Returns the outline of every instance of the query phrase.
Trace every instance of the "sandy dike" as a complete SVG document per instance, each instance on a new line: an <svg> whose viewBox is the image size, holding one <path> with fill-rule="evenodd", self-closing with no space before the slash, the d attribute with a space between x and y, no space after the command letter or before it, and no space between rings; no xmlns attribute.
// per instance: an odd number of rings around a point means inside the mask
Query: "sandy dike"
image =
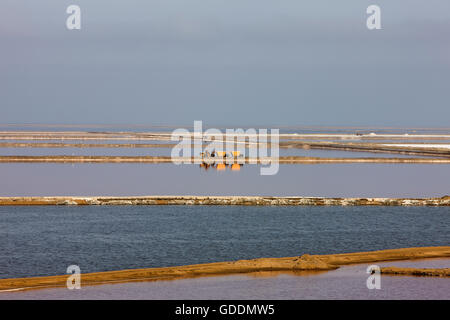
<svg viewBox="0 0 450 320"><path fill-rule="evenodd" d="M0 156L0 163L145 163L149 164L166 163L171 163L176 162L190 164L194 163L199 164L205 159L194 157L189 158L177 157L172 158L168 156L75 156L59 155L57 156ZM314 157L292 156L281 156L277 158L266 157L264 158L248 158L242 159L242 163L249 164L280 163L278 164L324 164L347 163L391 163L414 164L450 164L450 158L382 158L378 157L356 158L326 158Z"/></svg>
<svg viewBox="0 0 450 320"><path fill-rule="evenodd" d="M125 270L81 274L81 282L83 286L90 285L121 282L167 280L205 276L214 276L265 271L320 271L336 269L343 265L363 263L371 263L385 261L420 259L429 258L439 258L450 257L450 247L423 247L386 250L367 252L326 255L305 255L296 257L278 258L264 258L249 260L244 260L172 267ZM0 291L12 291L53 287L65 287L68 275L7 279L0 279Z"/></svg>
<svg viewBox="0 0 450 320"><path fill-rule="evenodd" d="M384 267L380 270L382 274L392 275L409 276L421 276L444 277L450 277L450 268L441 268L437 269L433 268L410 268L388 267Z"/></svg>
<svg viewBox="0 0 450 320"><path fill-rule="evenodd" d="M450 206L450 196L445 196L438 198L422 198L418 199L410 198L334 198L312 197L276 197L254 196L144 196L122 197L81 197L63 196L61 197L0 197L0 206L29 205L230 205L253 206L322 206L326 205L333 206Z"/></svg>

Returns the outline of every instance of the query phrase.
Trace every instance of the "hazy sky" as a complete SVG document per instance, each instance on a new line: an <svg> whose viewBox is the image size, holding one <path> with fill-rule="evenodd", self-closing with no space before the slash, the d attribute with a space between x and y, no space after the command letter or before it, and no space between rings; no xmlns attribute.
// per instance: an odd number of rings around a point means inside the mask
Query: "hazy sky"
<svg viewBox="0 0 450 320"><path fill-rule="evenodd" d="M94 0L1 0L0 5L0 123L127 124L191 124L195 120L203 120L206 125L339 125L448 127L450 116L450 2L446 0L410 0L396 1L374 0L322 1L276 0ZM71 4L80 5L82 12L82 30L66 30L66 7ZM366 26L366 8L371 4L380 5L382 30L368 30Z"/></svg>

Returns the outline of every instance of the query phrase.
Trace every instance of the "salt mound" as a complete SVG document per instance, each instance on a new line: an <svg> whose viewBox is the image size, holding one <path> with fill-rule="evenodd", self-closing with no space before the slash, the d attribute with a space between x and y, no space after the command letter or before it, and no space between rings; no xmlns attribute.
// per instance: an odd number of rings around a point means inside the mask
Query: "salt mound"
<svg viewBox="0 0 450 320"><path fill-rule="evenodd" d="M325 270L336 269L337 267L329 264L323 261L323 260L316 256L312 256L308 254L305 254L300 257L294 260L294 264L293 269L298 270Z"/></svg>

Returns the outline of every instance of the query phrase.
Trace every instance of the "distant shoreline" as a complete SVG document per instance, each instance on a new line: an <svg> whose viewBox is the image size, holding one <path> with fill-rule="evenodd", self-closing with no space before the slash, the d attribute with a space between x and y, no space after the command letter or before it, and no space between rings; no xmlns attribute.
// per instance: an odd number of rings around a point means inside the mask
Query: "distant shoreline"
<svg viewBox="0 0 450 320"><path fill-rule="evenodd" d="M81 274L81 285L92 285L118 283L142 281L172 280L208 276L218 276L266 271L325 271L334 270L344 265L370 263L389 261L409 260L431 258L450 258L450 246L425 247L394 249L365 252L324 255L304 255L295 257L279 258L264 258L248 260L243 260L171 267L122 270ZM6 292L66 286L66 282L69 275L60 275L58 276L35 277L25 278L0 279L0 291ZM401 273L397 268L394 272Z"/></svg>
<svg viewBox="0 0 450 320"><path fill-rule="evenodd" d="M243 206L450 206L450 196L445 196L438 198L337 198L315 197L279 197L257 196L157 196L104 197L94 197L61 196L49 197L45 196L31 197L0 197L0 206L55 205L215 205L228 206L232 205Z"/></svg>
<svg viewBox="0 0 450 320"><path fill-rule="evenodd" d="M312 149L371 153L380 154L394 154L414 156L419 158L383 158L377 157L359 158L353 157L347 158L285 156L269 158L267 160L284 164L339 163L450 163L450 134L392 134L356 131L352 133L282 133L278 136L279 140L276 144L276 148L285 149L300 149L307 150ZM116 132L100 131L96 132L80 131L0 131L0 148L7 148L129 148L174 148L179 141L178 137L174 141L171 132ZM0 156L0 162L30 162L77 163L81 162L92 163L165 163L172 162L171 157L157 156L71 156L62 154L54 156L47 155L27 156L16 155L8 156ZM272 141L256 141L255 133L235 133L225 133L220 140L213 140L220 145L222 150L231 141L237 138L236 145L250 149L272 146ZM182 136L192 145L193 141L201 142L202 148L206 148L212 140L207 136L198 138L192 133L187 132ZM251 159L245 158L245 163L258 163ZM185 161L194 159L186 158L180 160ZM426 159L422 157L435 157Z"/></svg>

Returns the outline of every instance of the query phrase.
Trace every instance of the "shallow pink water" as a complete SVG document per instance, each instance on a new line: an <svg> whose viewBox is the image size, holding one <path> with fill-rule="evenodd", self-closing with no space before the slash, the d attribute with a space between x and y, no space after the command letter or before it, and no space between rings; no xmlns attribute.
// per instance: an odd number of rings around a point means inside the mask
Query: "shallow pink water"
<svg viewBox="0 0 450 320"><path fill-rule="evenodd" d="M165 281L126 283L83 287L79 290L57 289L47 289L18 292L0 293L0 299L149 299L294 299L446 299L450 299L450 278L391 276L381 276L381 288L369 290L366 285L368 264L362 264L342 267L334 271L318 273L314 275L272 274L264 274L237 275ZM384 262L376 265L383 266L394 266L436 268L450 268L450 259L429 259L412 261Z"/></svg>

